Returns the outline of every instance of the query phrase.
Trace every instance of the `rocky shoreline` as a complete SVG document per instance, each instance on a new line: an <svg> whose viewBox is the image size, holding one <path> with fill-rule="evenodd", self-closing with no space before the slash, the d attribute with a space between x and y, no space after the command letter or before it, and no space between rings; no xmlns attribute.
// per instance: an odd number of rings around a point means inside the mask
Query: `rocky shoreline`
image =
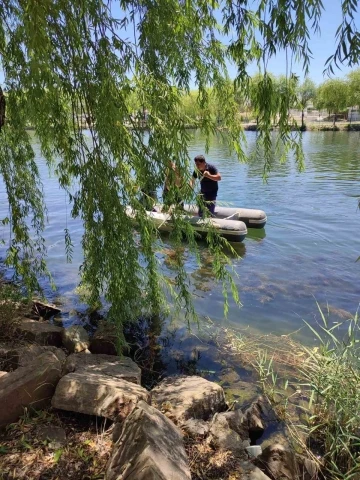
<svg viewBox="0 0 360 480"><path fill-rule="evenodd" d="M2 344L0 348L0 426L5 432L21 418L25 411L69 412L70 416L96 417L106 423L112 434L112 444L109 437L108 458L99 477L106 480L177 479L199 479L212 478L262 480L282 478L292 480L298 478L311 480L317 478L315 463L298 455L282 440L280 444L275 440L262 449L258 441L265 431L278 423L277 417L268 402L260 395L251 402L228 404L223 387L200 376L178 375L167 377L150 390L142 387L140 367L130 358L116 355L113 334L100 330L90 339L85 329L77 324L66 329L36 317L22 318L16 328L18 345ZM54 426L50 424L44 434L48 443L53 441ZM66 444L65 432L55 427L55 437L61 436ZM6 434L0 443L6 451ZM7 478L22 478L19 472ZM6 455L1 455L0 462L6 461ZM28 472L26 478L45 478L37 476L31 477ZM57 476L47 478L70 478Z"/></svg>

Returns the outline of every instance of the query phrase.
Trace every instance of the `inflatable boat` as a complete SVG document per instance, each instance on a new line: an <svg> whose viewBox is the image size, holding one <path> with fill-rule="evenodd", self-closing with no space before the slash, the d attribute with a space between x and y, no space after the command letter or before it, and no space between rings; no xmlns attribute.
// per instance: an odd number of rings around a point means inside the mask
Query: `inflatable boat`
<svg viewBox="0 0 360 480"><path fill-rule="evenodd" d="M262 228L266 225L267 217L264 211L255 209L235 208L216 206L215 211L215 219L220 219L235 220L240 221L245 223L248 228ZM188 213L195 215L199 214L198 213L198 207L195 205L184 205L184 210Z"/></svg>
<svg viewBox="0 0 360 480"><path fill-rule="evenodd" d="M184 215L184 220L188 222L201 236L206 236L210 228L215 228L218 234L231 242L242 242L247 234L247 228L244 222L236 219L206 218L202 218L196 215L190 215ZM159 211L146 212L158 230L169 232L173 230L173 226L171 214ZM129 217L135 218L135 212L129 207L127 207L126 212ZM161 210L161 206L156 206L156 210Z"/></svg>

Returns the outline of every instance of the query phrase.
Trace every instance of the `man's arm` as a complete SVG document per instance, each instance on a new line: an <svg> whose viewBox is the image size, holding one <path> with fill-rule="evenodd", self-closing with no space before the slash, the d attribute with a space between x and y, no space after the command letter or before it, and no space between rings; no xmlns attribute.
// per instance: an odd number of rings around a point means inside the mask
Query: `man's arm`
<svg viewBox="0 0 360 480"><path fill-rule="evenodd" d="M217 181L221 181L221 174L216 170L212 173L208 172L210 171L206 171L203 173L203 177L209 178L210 180Z"/></svg>

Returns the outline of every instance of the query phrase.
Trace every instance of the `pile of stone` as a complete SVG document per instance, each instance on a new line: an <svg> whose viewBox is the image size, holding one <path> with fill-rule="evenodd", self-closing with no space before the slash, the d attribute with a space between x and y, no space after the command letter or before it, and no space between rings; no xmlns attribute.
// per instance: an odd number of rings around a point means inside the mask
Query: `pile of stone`
<svg viewBox="0 0 360 480"><path fill-rule="evenodd" d="M102 353L91 353L91 343L84 329L76 325L66 330L56 326L32 320L24 320L19 329L23 337L36 343L15 348L0 348L0 359L6 371L0 372L0 428L17 420L22 414L24 409L38 409L50 404L57 409L107 418L114 422L113 435L114 447L104 475L106 480L191 480L189 464L184 445L184 435L205 441L215 449L229 451L241 462L242 478L250 480L266 480L280 478L314 480L317 474L307 464L282 445L270 445L256 458L249 458L252 437L261 435L269 421L274 421L272 409L261 397L246 408L229 411L222 386L196 376L182 376L168 377L150 392L141 386L141 370L130 358ZM64 349L71 355L66 356Z"/></svg>

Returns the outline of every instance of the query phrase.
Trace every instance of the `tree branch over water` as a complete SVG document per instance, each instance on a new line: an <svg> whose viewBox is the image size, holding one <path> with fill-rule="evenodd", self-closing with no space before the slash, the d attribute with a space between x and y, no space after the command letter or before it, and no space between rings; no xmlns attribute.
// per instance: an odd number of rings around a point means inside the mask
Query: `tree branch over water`
<svg viewBox="0 0 360 480"><path fill-rule="evenodd" d="M31 142L25 128L32 124L48 166L55 165L60 187L68 191L69 186L76 185L76 192L68 196L72 203L72 216L81 218L84 226L82 280L89 287L91 302L95 304L103 294L110 305L109 318L121 324L126 320L135 319L144 308L157 312L165 303L165 288L173 289L177 305L193 313L188 281L184 268L185 254L179 255L173 285L162 276L156 251L157 234L139 199L138 190L143 184L162 185L170 157L186 177L189 165L188 148L190 136L186 128L189 119L180 107L182 97L195 82L198 92L198 103L205 112L210 103L209 87L222 106L221 115L225 139L241 160L245 161L244 140L238 119L234 91L249 91L248 65L255 61L263 74L256 102L259 122L258 153L264 156L265 172L269 170L275 147L284 157L293 150L301 167L302 154L300 133L291 132L288 110L294 100L294 75L289 62L280 97L267 70L267 61L280 50L287 50L289 58L302 59L305 72L310 67L311 51L308 43L310 30L318 31L322 8L321 0L260 0L256 6L246 0L217 3L205 1L126 1L105 3L101 0L82 0L49 2L4 0L0 7L0 56L7 99L6 123L0 134L0 169L9 199L12 235L7 261L23 277L30 292L39 288L39 277L48 274L44 259L46 255L43 236L46 214L41 183ZM334 62L355 62L359 55L356 24L344 20L337 34L345 56L335 52ZM235 290L227 260L212 235L208 246L214 257L214 276ZM175 211L176 228L174 235L177 246L186 235L190 251L197 252L194 233ZM143 111L147 111L148 139L133 119L131 99L135 94ZM217 130L216 119L205 115L196 124L208 137ZM228 80L227 61L235 62L239 71L234 83ZM135 236L132 220L126 215L126 205L136 210L137 232ZM355 12L357 2L343 2L346 19ZM270 132L274 115L278 115L279 129L275 143ZM79 126L86 119L90 138L85 138ZM66 244L69 251L72 239L66 231ZM190 190L185 195L185 201L194 199ZM224 33L230 40L223 44Z"/></svg>

